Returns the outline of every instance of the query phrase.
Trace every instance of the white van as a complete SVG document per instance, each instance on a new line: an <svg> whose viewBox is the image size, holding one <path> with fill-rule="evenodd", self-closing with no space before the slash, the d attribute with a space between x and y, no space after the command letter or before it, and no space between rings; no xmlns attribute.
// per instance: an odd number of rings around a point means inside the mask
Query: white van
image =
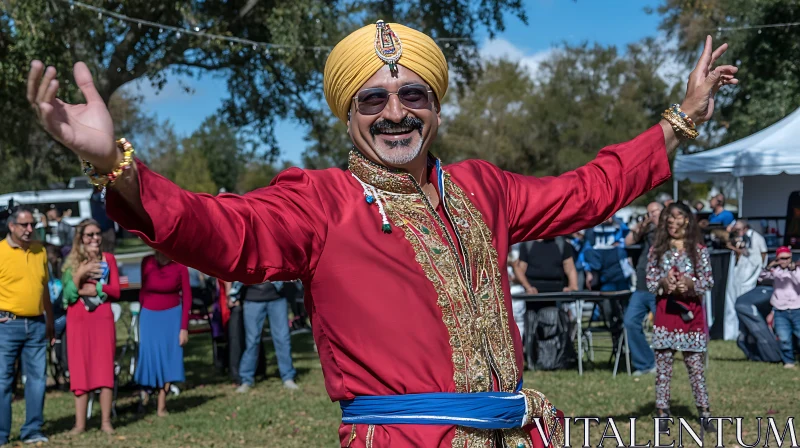
<svg viewBox="0 0 800 448"><path fill-rule="evenodd" d="M92 188L76 188L72 189L46 190L17 192L0 195L0 204L6 206L11 200L15 204L22 204L44 213L53 205L63 212L68 209L72 209L72 216L64 220L73 227L84 219L92 217L90 199L93 192ZM46 242L56 245L61 245L65 243L58 240L56 229L52 228L46 234ZM49 227L57 227L57 223L51 222ZM40 228L44 225L39 221L36 228ZM5 235L6 231L5 225L1 232Z"/></svg>

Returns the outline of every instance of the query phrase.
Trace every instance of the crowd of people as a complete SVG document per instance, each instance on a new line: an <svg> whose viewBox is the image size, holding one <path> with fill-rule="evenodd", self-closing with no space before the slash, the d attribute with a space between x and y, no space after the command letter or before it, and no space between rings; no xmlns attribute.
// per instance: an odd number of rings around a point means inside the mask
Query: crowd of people
<svg viewBox="0 0 800 448"><path fill-rule="evenodd" d="M780 341L780 359L789 369L795 365L792 335L800 339L800 272L788 247L778 248L774 262L766 263L767 248L763 237L744 220L737 220L723 207L724 197L711 197L711 214L705 214L702 200L690 207L665 196L647 205L645 217L631 219L630 225L613 217L594 227L568 236L517 244L508 252L512 295L590 290L609 291L633 290L623 316L635 375L656 374L656 415L668 417L674 351L682 351L700 417L711 416L705 374L708 328L702 297L713 286L708 250L700 228L717 225L731 232L722 244L733 252L733 279L726 293L735 300L763 281L773 282L772 309L767 318ZM89 392L99 392L102 431L113 434L111 415L116 337L111 302L120 298L119 274L113 253L103 251L103 233L98 222L88 218L75 227L59 226L57 230L72 239L63 247L40 243L33 210L20 206L10 215L8 236L0 249L4 266L27 267L25 272L0 271L0 332L9 336L0 368L3 406L10 410L10 392L15 370L13 354L18 353L25 380L26 420L20 439L33 442L48 440L41 431L48 340L66 339L70 390L75 394L75 435L85 431ZM188 340L188 324L194 291L213 279L173 261L158 251L141 261L139 340L135 381L142 389L142 403L147 404L151 393L157 395L157 416L168 416L166 401L172 384L185 381L182 349ZM298 293L282 291L295 286L293 282L266 282L254 285L219 282L228 308L228 360L232 377L240 385L236 392L247 393L254 384L257 370L264 370L261 333L268 318L281 380L286 388L296 389L286 299ZM525 314L530 307L524 300L513 300L513 312L520 334L525 337ZM653 325L652 341L646 339L643 324L649 318ZM10 422L0 421L0 437L9 438ZM638 246L640 255L634 262L626 251ZM571 304L564 307L571 319L579 311ZM62 216L51 208L47 219L56 220ZM714 431L713 423L700 419L705 430ZM598 319L598 307L591 319ZM28 326L13 330L23 322Z"/></svg>
<svg viewBox="0 0 800 448"><path fill-rule="evenodd" d="M637 228L631 238L650 241L638 274L625 253L626 225L609 216L670 177L670 157L682 142L695 139L714 112L714 95L724 86L738 84L736 66L716 64L728 45L714 46L710 35L688 80L684 101L666 107L659 122L630 141L605 147L591 163L558 177L534 178L505 171L487 162L470 160L445 166L429 152L443 118L441 111L450 81L447 58L432 37L405 26L380 20L349 33L328 54L323 75L323 94L333 114L346 126L353 145L346 170L286 170L270 186L245 195L200 195L185 191L136 160L132 140L114 137L114 123L85 63L76 63L73 76L87 104L70 104L59 99L57 69L32 60L26 96L40 123L50 135L81 158L92 184L107 194L108 216L165 256L152 267L164 270L169 256L210 274L251 284L302 279L327 392L342 408L342 422L338 434L342 445L409 447L454 445L538 447L564 444L563 414L541 392L523 386L522 342L507 314L508 283L503 276L509 248L521 243L510 257L519 288L530 294L586 288L603 291L629 290L634 279L642 278L640 300L654 302L633 308L635 313L654 309L653 367L642 364L642 371L657 369L656 405L659 415L669 414L669 390L674 350L683 351L703 427L708 429L709 402L701 360L708 344L701 297L712 285L708 254L698 228L731 225L733 216L724 211L724 200L713 199L711 216L699 221L687 206L663 201L648 214L647 227ZM161 390L181 373L171 365L185 337L175 308L186 281L181 275L162 283L171 292L149 310L150 320L169 319L162 336L178 342L152 355L145 380ZM265 319L286 311L286 305L271 306L286 285L272 284L247 290L237 307L232 288L225 287L232 309L240 308L247 343L240 361L241 393L251 388L252 365L258 357L249 348ZM88 225L74 237L90 267L74 266L73 287L88 294L70 307L104 303L102 295L112 296L113 282L101 263L112 260L94 245L100 227ZM54 326L43 292L34 309L15 309L44 331ZM278 361L285 387L292 387L294 372L282 348ZM13 242L8 250L20 261L41 247ZM25 213L12 224L15 234L32 229ZM0 296L0 309L11 307L17 295ZM42 434L34 421L23 429L26 436ZM46 255L35 271L46 284ZM780 313L783 326L794 314ZM224 233L218 230L221 222L231 223ZM80 387L104 386L98 381Z"/></svg>
<svg viewBox="0 0 800 448"><path fill-rule="evenodd" d="M35 211L22 205L11 211L8 220L9 234L0 244L0 418L0 446L8 442L11 429L11 406L15 381L24 377L26 419L19 438L28 443L48 442L42 431L44 398L47 381L48 348L57 342L66 344L66 372L53 372L56 381L67 381L75 399L75 422L71 435L86 431L88 402L91 393L98 393L101 412L101 430L113 435L112 409L117 343L112 302L121 298L120 277L117 260L112 253L103 251L103 232L99 223L87 218L71 229L59 227L59 231L72 238L63 247L45 243L43 236L36 228ZM141 260L141 287L138 298L141 308L138 324L139 337L134 382L141 390L142 405L146 405L152 393L157 395L157 416L168 416L166 401L172 384L185 381L183 348L188 341L189 314L192 308L193 294L189 269L157 251ZM244 349L235 360L236 381L240 383L239 392L246 392L253 386L264 321L268 313L282 381L287 388L295 389L286 298L281 293L283 282L266 282L259 285L245 286L227 302L231 309L242 308L236 297L241 297L246 309L243 326L230 329L230 339L237 339L236 333L240 330ZM50 210L48 219L57 219L60 215Z"/></svg>
<svg viewBox="0 0 800 448"><path fill-rule="evenodd" d="M710 198L711 213L706 213L703 201L695 201L692 207L685 203L676 202L668 195L661 195L647 206L644 218L633 218L630 228L622 220L611 218L596 227L565 237L521 243L512 248L509 255L509 273L512 296L583 290L616 291L632 291L625 310L622 325L615 327L619 333L625 327L635 376L655 374L657 416L669 417L670 387L674 351L682 351L699 415L706 418L711 415L705 376L705 362L709 333L704 297L714 284L710 260L710 246L730 250L732 275L726 289L727 297L734 300L725 306L726 313L752 313L749 308L754 301L742 298L756 287L758 282L772 281L775 293L759 296L769 301L772 309L766 318L780 342L780 359L788 369L796 366L792 335L800 340L800 270L792 259L791 248L778 247L775 260L767 264L767 246L764 238L743 219L735 219L732 213L724 208L725 197L720 194ZM513 301L512 309L519 331L525 337L525 312L543 309L543 302L529 303L520 298ZM571 322L578 311L571 301L562 305ZM740 341L748 337L746 328L741 324L736 327ZM650 340L645 336L644 323L649 320L653 326ZM714 426L706 419L700 419L704 429L713 432ZM594 306L591 320L596 320L603 306ZM707 236L708 229L717 227L725 230ZM548 367L537 362L536 368ZM525 349L537 350L532 345Z"/></svg>

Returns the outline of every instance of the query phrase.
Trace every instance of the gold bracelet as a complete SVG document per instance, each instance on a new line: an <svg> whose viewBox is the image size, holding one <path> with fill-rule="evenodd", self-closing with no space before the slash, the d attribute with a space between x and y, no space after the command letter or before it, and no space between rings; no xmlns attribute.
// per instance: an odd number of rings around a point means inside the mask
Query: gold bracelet
<svg viewBox="0 0 800 448"><path fill-rule="evenodd" d="M99 188L105 188L114 184L119 177L127 170L131 168L135 151L131 143L124 138L121 138L115 142L117 146L123 154L123 159L117 167L109 173L104 175L99 174L91 163L82 159L83 172L88 176L91 184Z"/></svg>
<svg viewBox="0 0 800 448"><path fill-rule="evenodd" d="M681 136L688 139L694 139L699 136L699 132L689 126L687 122L672 109L667 109L662 113L662 117L669 122L675 132Z"/></svg>

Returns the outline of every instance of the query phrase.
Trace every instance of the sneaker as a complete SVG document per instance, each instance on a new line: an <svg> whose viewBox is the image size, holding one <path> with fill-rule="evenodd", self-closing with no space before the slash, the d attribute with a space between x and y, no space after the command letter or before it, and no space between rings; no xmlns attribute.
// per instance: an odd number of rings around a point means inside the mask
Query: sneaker
<svg viewBox="0 0 800 448"><path fill-rule="evenodd" d="M287 380L283 382L283 384L284 388L292 390L296 390L299 389L298 385L292 380Z"/></svg>
<svg viewBox="0 0 800 448"><path fill-rule="evenodd" d="M656 373L656 369L654 366L653 368L645 370L636 370L631 374L636 377L645 375L654 374Z"/></svg>
<svg viewBox="0 0 800 448"><path fill-rule="evenodd" d="M797 366L793 363L788 363L784 365L784 368L789 369L793 369Z"/></svg>
<svg viewBox="0 0 800 448"><path fill-rule="evenodd" d="M243 383L236 389L236 392L242 394L248 393L250 391L251 387L249 384Z"/></svg>
<svg viewBox="0 0 800 448"><path fill-rule="evenodd" d="M43 434L39 434L30 437L24 440L25 445L26 444L47 443L48 443L49 439L45 436Z"/></svg>

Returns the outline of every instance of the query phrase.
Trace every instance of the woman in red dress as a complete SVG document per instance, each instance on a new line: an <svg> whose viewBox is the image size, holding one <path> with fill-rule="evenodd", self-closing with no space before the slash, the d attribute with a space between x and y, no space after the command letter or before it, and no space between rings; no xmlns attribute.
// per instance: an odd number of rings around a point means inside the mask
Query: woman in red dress
<svg viewBox="0 0 800 448"><path fill-rule="evenodd" d="M672 203L662 212L654 243L649 253L648 268L646 280L648 288L657 297L653 340L656 362L656 405L658 417L669 417L670 386L673 370L673 355L676 350L682 351L700 418L700 424L707 431L713 431L714 427L707 419L711 416L704 372L704 362L707 349L707 334L706 318L702 302L706 291L713 287L713 279L708 250L702 245L702 239L694 216L684 203ZM667 421L660 421L661 426L666 426Z"/></svg>
<svg viewBox="0 0 800 448"><path fill-rule="evenodd" d="M76 434L85 431L89 392L100 389L100 400L102 420L101 429L107 433L114 433L111 421L112 391L114 384L114 361L116 346L114 319L109 301L120 298L120 287L116 260L112 254L100 252L102 238L99 223L87 218L77 226L72 248L66 260L63 278L65 305L67 309L67 348L70 377L70 388L75 395L75 426L71 433Z"/></svg>

